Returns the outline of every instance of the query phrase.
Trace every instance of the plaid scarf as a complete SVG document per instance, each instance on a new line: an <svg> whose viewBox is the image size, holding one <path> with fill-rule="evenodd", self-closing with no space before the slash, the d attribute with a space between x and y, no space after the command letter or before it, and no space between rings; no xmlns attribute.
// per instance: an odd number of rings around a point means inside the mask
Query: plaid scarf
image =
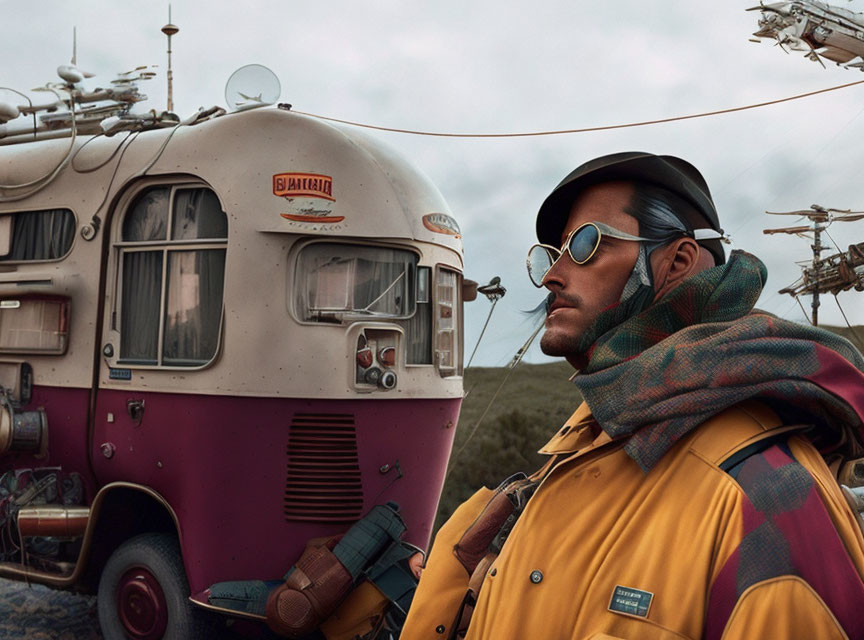
<svg viewBox="0 0 864 640"><path fill-rule="evenodd" d="M860 435L864 418L864 358L847 340L825 330L780 319L766 312L752 309L763 288L767 270L758 258L742 251L733 251L728 263L693 275L650 307L625 319L619 304L598 316L594 334L600 334L587 351L590 364L573 379L602 429L615 439L626 438L625 450L647 473L682 436L720 412L749 398L763 398L782 415L801 419L801 412L819 428L837 430L852 428Z"/></svg>

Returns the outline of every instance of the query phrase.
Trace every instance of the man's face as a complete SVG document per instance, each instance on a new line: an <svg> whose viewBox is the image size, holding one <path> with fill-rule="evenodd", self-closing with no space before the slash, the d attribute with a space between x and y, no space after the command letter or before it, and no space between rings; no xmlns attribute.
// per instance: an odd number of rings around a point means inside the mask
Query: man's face
<svg viewBox="0 0 864 640"><path fill-rule="evenodd" d="M546 319L546 330L541 340L541 349L548 355L566 357L577 369L585 364L578 361L579 354L577 349L581 336L592 324L601 312L618 301L638 257L640 243L604 237L598 250L589 261L581 265L575 264L565 252L545 276L543 284L555 295ZM572 230L587 222L601 222L632 235L639 235L638 221L623 210L628 207L633 191L632 184L625 182L609 182L590 187L581 192L572 205L569 217L559 242L563 243Z"/></svg>

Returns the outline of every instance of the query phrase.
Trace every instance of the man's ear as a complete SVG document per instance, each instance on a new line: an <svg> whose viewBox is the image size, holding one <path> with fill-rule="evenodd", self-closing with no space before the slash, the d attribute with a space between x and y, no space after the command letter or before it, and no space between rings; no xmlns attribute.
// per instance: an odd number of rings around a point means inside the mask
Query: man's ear
<svg viewBox="0 0 864 640"><path fill-rule="evenodd" d="M687 237L683 237L655 250L651 256L651 264L656 292L655 301L673 289L685 278L702 270L701 249L694 239Z"/></svg>

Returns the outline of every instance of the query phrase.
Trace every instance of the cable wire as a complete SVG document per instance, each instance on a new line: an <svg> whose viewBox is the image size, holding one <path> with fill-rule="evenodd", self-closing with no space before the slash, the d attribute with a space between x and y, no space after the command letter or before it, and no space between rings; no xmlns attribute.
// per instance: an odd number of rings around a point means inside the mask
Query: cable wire
<svg viewBox="0 0 864 640"><path fill-rule="evenodd" d="M455 467L456 461L477 432L480 426L500 393L531 344L539 333L545 327L545 322L539 325L531 335L528 340L517 352L508 368L506 375L501 382L481 415L475 423L466 439L462 444L458 451L451 455L447 471L445 475L445 481Z"/></svg>
<svg viewBox="0 0 864 640"><path fill-rule="evenodd" d="M105 204L111 191L113 184L124 156L126 152L131 145L137 138L140 132L132 132L121 143L122 149L116 163L106 189L102 200L93 213L93 220L97 217L99 212Z"/></svg>
<svg viewBox="0 0 864 640"><path fill-rule="evenodd" d="M0 202L8 203L26 199L42 190L56 178L72 157L77 136L77 127L74 95L72 90L67 88L60 89L68 91L71 116L71 135L70 144L64 156L54 169L37 179L24 183L13 185L0 185L0 191L14 190L29 187L34 187L26 193L12 196L0 195ZM61 101L63 101L56 89L46 85L45 90L50 91Z"/></svg>
<svg viewBox="0 0 864 640"><path fill-rule="evenodd" d="M75 166L75 162L79 154L93 141L100 138L107 138L104 133L94 135L78 148L74 153L71 159L70 166L75 173L85 174L97 171L109 163L115 156L122 147L124 142L133 134L130 130L125 138L121 139L119 143L108 157L102 163L90 168L84 169L80 169Z"/></svg>
<svg viewBox="0 0 864 640"><path fill-rule="evenodd" d="M396 133L439 137L462 138L505 138L543 136L593 132L645 126L713 116L764 107L835 91L851 87L857 85L864 84L864 79L853 82L795 95L748 105L692 114L629 123L570 129L527 132L505 133L463 133L437 132L396 128L369 124L300 111L291 109L295 113L327 121L364 128Z"/></svg>
<svg viewBox="0 0 864 640"><path fill-rule="evenodd" d="M830 240L831 242L834 246L838 253L842 253L842 251L837 243L828 231L826 226L825 230L824 228L823 230Z"/></svg>
<svg viewBox="0 0 864 640"><path fill-rule="evenodd" d="M855 338L858 343L859 350L864 344L862 341L860 336L855 328L850 324L846 315L840 303L836 293L835 292L834 298L839 310L851 333Z"/></svg>
<svg viewBox="0 0 864 640"><path fill-rule="evenodd" d="M493 302L486 320L467 364L464 369L470 368L471 364L486 330L487 327L491 319L492 314L499 299L501 298L496 298Z"/></svg>
<svg viewBox="0 0 864 640"><path fill-rule="evenodd" d="M30 97L20 91L17 90L10 87L6 87L0 86L0 90L6 90L15 93L28 101L29 107L33 107L32 101ZM34 110L31 115L33 120L33 129L34 136L36 135L37 123L36 113Z"/></svg>
<svg viewBox="0 0 864 640"><path fill-rule="evenodd" d="M813 325L813 322L811 318L807 313L802 304L798 296L793 296L800 307L802 312L810 325Z"/></svg>

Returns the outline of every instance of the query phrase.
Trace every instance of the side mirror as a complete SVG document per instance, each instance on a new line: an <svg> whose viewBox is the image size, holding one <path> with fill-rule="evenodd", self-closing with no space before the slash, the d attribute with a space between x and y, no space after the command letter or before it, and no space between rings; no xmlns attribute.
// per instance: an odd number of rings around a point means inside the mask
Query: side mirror
<svg viewBox="0 0 864 640"><path fill-rule="evenodd" d="M477 288L477 291L487 297L491 302L495 302L501 298L506 294L506 289L501 285L499 276L494 276L488 284Z"/></svg>

